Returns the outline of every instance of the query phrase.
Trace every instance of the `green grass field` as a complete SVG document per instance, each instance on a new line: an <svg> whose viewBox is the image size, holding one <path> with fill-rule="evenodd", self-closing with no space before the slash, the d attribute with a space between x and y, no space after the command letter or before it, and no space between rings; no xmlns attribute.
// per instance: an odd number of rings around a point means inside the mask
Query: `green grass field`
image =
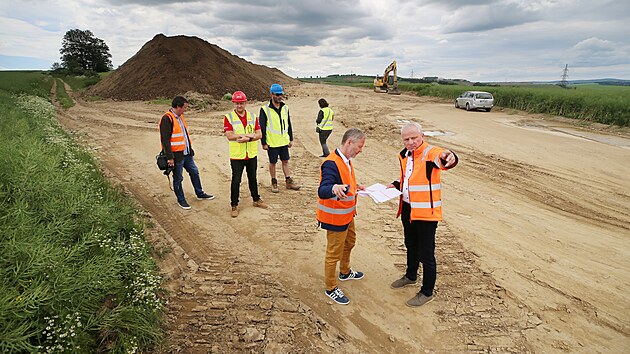
<svg viewBox="0 0 630 354"><path fill-rule="evenodd" d="M84 353L107 352L118 353L149 352L161 342L160 322L164 303L160 298L160 279L150 246L145 242L142 222L129 199L102 176L92 156L74 142L57 124L54 107L48 100L52 78L42 73L28 72L0 72L0 104L3 114L0 124L0 137L4 142L0 147L0 244L0 352L21 353L27 352Z"/></svg>
<svg viewBox="0 0 630 354"><path fill-rule="evenodd" d="M586 85L576 85L566 89L553 85L483 86L475 86L407 83L399 80L399 89L403 91L412 91L422 96L432 96L454 101L462 92L473 90L491 92L495 99L495 105L535 113L542 113L562 116L579 120L626 126L630 126L630 86L607 86L594 84ZM329 78L299 79L308 82L321 82L330 84L372 88L373 83L368 76L334 76Z"/></svg>

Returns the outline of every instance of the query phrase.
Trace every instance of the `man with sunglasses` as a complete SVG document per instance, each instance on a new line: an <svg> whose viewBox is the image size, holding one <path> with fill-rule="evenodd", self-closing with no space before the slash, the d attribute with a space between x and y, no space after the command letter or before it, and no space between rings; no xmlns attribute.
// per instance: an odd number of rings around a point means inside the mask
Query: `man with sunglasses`
<svg viewBox="0 0 630 354"><path fill-rule="evenodd" d="M291 177L289 166L289 150L292 146L293 136L288 106L282 102L284 94L282 86L276 83L271 85L270 90L271 100L260 109L259 118L262 131L262 137L261 142L263 149L268 152L269 162L269 169L271 177L272 193L279 193L276 175L276 165L279 157L282 162L282 169L285 177L286 189L300 190L300 187Z"/></svg>
<svg viewBox="0 0 630 354"><path fill-rule="evenodd" d="M238 209L240 186L243 170L246 169L249 187L250 192L253 200L253 206L266 209L268 207L263 201L258 193L257 175L257 163L258 145L257 141L262 137L261 128L258 120L254 114L246 110L247 97L243 91L236 91L232 96L232 101L235 109L224 116L224 132L229 142L229 146L230 162L232 171L231 192L231 217L237 217L239 213Z"/></svg>

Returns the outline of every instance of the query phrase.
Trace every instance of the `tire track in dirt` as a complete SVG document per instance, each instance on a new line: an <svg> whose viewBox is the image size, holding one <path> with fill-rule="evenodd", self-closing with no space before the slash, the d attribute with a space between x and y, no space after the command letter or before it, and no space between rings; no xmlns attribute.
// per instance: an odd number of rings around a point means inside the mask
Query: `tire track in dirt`
<svg viewBox="0 0 630 354"><path fill-rule="evenodd" d="M510 160L501 156L483 153L465 146L450 142L448 144L458 155L463 162L457 172L476 180L490 180L501 188L521 195L548 208L558 210L566 214L577 216L590 221L595 220L599 222L601 226L619 228L630 230L630 211L627 207L630 196L628 192L622 194L611 191L601 181L589 179L587 175L563 176L533 165ZM383 124L371 119L358 120L351 123L361 128L369 134L372 133L379 141L391 146L399 146L399 130L403 123L397 122L390 118L388 125L380 129ZM582 199L576 191L593 190L592 199ZM368 111L356 105L351 109L359 112L355 114L368 116ZM389 117L398 115L396 110L392 110L386 113ZM432 141L439 145L441 139L433 137Z"/></svg>
<svg viewBox="0 0 630 354"><path fill-rule="evenodd" d="M173 213L173 206L164 204L173 196L153 191L149 186L155 183L144 183L130 178L130 167L121 163L115 155L106 154L101 149L99 156L106 176L115 183L119 183L141 204L153 221L155 229L149 231L158 250L171 249L159 263L165 274L164 286L170 291L167 310L169 343L162 350L166 352L200 353L249 352L282 352L315 353L331 351L350 352L365 351L348 342L347 338L323 320L301 301L289 297L289 293L268 271L269 266L255 256L247 249L236 252L233 242L239 242L234 231L225 228L225 219L205 220L203 227L194 221L195 215L204 213L195 210L184 217L178 216L179 209ZM72 133L81 132L84 145L108 146L116 130L135 129L139 127L102 121L102 113L84 104L71 114L66 111L59 111L60 122ZM221 238L211 237L218 232L235 239L231 242L215 242ZM108 132L101 129L87 130L88 125L105 126L113 129Z"/></svg>
<svg viewBox="0 0 630 354"><path fill-rule="evenodd" d="M300 122L300 114L295 114L297 137L291 152L293 174L303 186L299 192L287 191L280 178L281 193L270 194L266 154L261 150L258 178L262 196L271 208L258 212L259 228L240 223L240 217L230 221L228 206L193 208L192 213L184 213L165 201L172 201L171 192L155 192L155 178L135 175L129 179L133 171L117 167L122 157L100 156L119 169L114 179L122 180L155 219L158 225L166 225L165 237L172 236L173 255L178 262L168 261L164 269L178 269L167 282L172 290L175 307L170 309L174 349L184 352L282 351L289 346L293 352L416 352L425 350L447 352L531 352L532 344L527 342L527 333L545 331L540 312L518 300L517 296L498 284L492 270L482 270L478 255L461 244L466 230L455 229L448 221L440 224L436 243L439 274L435 301L425 311L437 318L422 330L435 335L425 341L405 342L390 319L398 313L385 313L380 321L369 302L344 308L328 305L319 290L323 280L319 266L311 269L312 259L323 257L322 232L315 228L315 199L321 160L313 154L314 148L303 144L299 134L311 133L311 123ZM487 179L499 169L507 175L495 182L506 190L552 209L558 204L570 212L583 206L579 197L571 194L576 181L570 173L562 175L488 154L478 156L474 149L448 142L463 160L455 173L473 181ZM368 118L348 121L368 132L369 146L375 146L380 154L365 153L356 160L360 181L382 182L383 177L398 174L395 156L400 145L399 124L394 117L400 110L380 108L376 119L370 108L353 105L338 109L343 113L363 116ZM404 269L405 257L400 220L394 220L396 203L375 204L364 200L359 205L360 247L371 247L390 256L383 272L393 268L400 272ZM155 132L161 110L143 106L136 113L131 104L120 109L129 112L116 128L124 131ZM196 134L195 143L222 136L221 112L206 112L189 118ZM109 127L111 112L100 113L108 104L86 103L81 114L92 117L90 123L68 115L77 128L93 124ZM601 216L596 222L608 228L620 229L618 224L628 216L617 210L625 196L615 195L606 212L614 216L611 220ZM299 318L305 326L283 326L279 340L274 333L276 300L283 309L285 300L296 305L298 310L280 311L280 318L287 323ZM206 167L203 174L217 176L220 183L229 184L229 167L223 162ZM93 129L88 132L98 145L111 148L113 131ZM547 194L554 187L563 191L553 205L546 204ZM606 195L602 188L586 178L578 188L596 187L597 195ZM247 217L248 191L245 184L241 189L243 213ZM384 167L383 155L392 156L392 167ZM191 225L188 230L180 233L179 224ZM154 112L153 122L145 121L149 111ZM290 103L293 117L300 105ZM349 290L367 290L352 283ZM385 291L381 296L405 296ZM571 345L560 343L558 348L577 348ZM529 194L529 188L539 188L543 191ZM509 175L512 168L518 170L514 179ZM384 125L380 113L389 117ZM403 311L384 306L387 311ZM370 272L370 280L379 275Z"/></svg>
<svg viewBox="0 0 630 354"><path fill-rule="evenodd" d="M436 336L450 339L441 343L441 347L430 347L439 351L503 352L520 353L530 350L523 332L542 323L539 318L506 294L505 290L496 284L491 275L480 270L475 253L466 250L447 224L441 223L435 251L439 258L438 279L436 290L437 313L439 318L435 328ZM312 245L312 237L323 237L315 228L315 198L317 191L321 159L306 150L297 138L291 153L299 163L295 168L296 174L304 184L299 194L292 194L292 204L296 211L283 210L283 215L294 221L290 224L305 225L305 230L292 230L291 240L297 244L302 238L307 245L300 245L298 249L309 249ZM358 221L358 228L367 223L367 230L357 231L360 239L381 239L386 250L393 258L393 264L402 274L406 266L406 256L402 234L402 224L395 218L397 203L374 204L368 197L360 200L358 214L368 218ZM355 162L359 181L383 182L383 176L392 172L397 178L398 166L383 168L382 155L391 155L394 162L397 151L394 147L399 145L399 127L380 124L361 124L365 121L353 120L351 125L363 129L368 135L368 145L377 147L380 157L371 155L366 150ZM355 115L361 115L361 108L357 105L349 108L343 107L339 111L353 111ZM273 194L270 200L276 203L283 198ZM300 131L308 129L301 125ZM291 251L285 255L291 258ZM336 126L338 130L343 131L342 127ZM344 119L339 121L345 125ZM279 226L282 219L278 218Z"/></svg>

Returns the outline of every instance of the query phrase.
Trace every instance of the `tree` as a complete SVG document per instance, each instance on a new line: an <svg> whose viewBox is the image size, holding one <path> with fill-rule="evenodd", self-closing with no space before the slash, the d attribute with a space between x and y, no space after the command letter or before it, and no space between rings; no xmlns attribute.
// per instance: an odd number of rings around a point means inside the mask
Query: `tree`
<svg viewBox="0 0 630 354"><path fill-rule="evenodd" d="M111 70L113 67L108 47L104 41L95 37L90 30L71 29L65 33L60 51L62 63L61 65L71 73L82 74L86 71L105 72Z"/></svg>

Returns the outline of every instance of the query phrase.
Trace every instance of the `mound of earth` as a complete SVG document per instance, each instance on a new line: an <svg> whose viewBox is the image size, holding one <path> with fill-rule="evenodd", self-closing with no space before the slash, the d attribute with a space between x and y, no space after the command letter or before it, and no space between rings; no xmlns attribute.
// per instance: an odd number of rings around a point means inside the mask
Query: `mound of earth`
<svg viewBox="0 0 630 354"><path fill-rule="evenodd" d="M109 76L88 90L85 94L119 100L147 100L162 97L170 98L183 93L192 91L220 98L225 94L240 90L245 92L250 99L266 100L269 96L269 86L273 83L287 85L296 84L298 81L286 75L277 69L252 63L232 54L221 48L196 37L180 36L169 37L159 34L148 42L134 55Z"/></svg>

